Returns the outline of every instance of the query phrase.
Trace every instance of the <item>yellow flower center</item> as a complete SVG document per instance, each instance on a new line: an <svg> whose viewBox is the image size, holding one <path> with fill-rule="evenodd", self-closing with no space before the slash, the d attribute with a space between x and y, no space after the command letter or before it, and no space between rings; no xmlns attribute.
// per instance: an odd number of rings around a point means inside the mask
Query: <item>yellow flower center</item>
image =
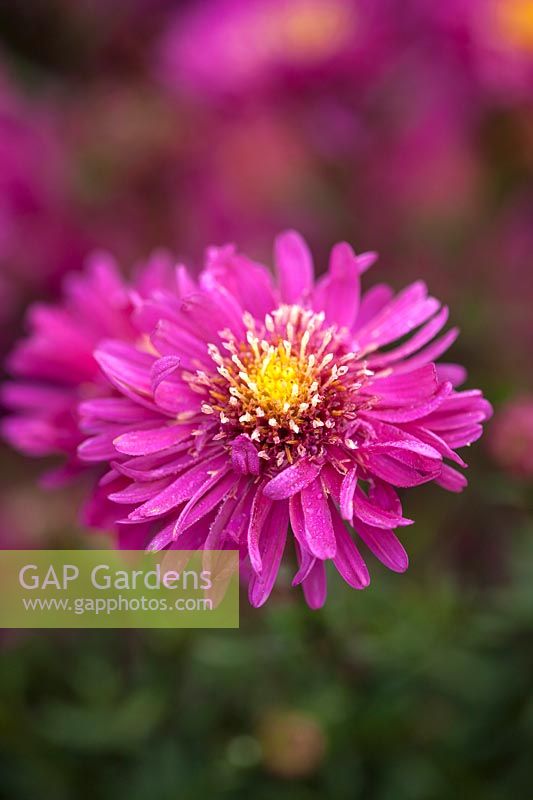
<svg viewBox="0 0 533 800"><path fill-rule="evenodd" d="M312 365L308 358L295 355L287 344L280 341L277 346L271 345L267 351L258 351L253 358L244 362L246 377L243 388L250 404L262 408L265 414L274 415L285 414L299 406L304 400L309 400L311 386L313 382L312 375Z"/></svg>
<svg viewBox="0 0 533 800"><path fill-rule="evenodd" d="M214 438L230 440L243 433L258 447L259 457L278 467L292 463L295 458L321 453L328 444L342 441L361 408L370 402L368 396L358 394L371 373L365 363L348 346L344 333L335 326L325 326L325 314L295 305L282 305L265 316L264 323L245 313L243 319L246 335L238 341L229 330L221 333L222 345L208 344L208 352L216 367L215 373L199 371L187 375L192 389L205 396L200 408L204 414L216 416L221 425Z"/></svg>
<svg viewBox="0 0 533 800"><path fill-rule="evenodd" d="M533 0L499 0L496 7L496 25L501 37L512 47L529 53L533 52Z"/></svg>

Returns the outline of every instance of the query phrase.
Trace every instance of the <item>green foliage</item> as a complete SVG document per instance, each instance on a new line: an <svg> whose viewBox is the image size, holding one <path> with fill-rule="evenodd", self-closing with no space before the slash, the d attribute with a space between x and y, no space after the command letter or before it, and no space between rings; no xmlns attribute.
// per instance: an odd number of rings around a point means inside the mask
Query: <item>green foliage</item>
<svg viewBox="0 0 533 800"><path fill-rule="evenodd" d="M405 577L374 569L374 582L367 592L354 593L333 579L329 602L322 612L309 612L295 596L280 590L269 607L259 613L244 606L240 631L61 632L4 638L0 672L0 725L4 793L10 800L86 798L145 800L270 797L399 800L466 798L470 800L499 800L528 797L533 736L533 643L529 634L533 617L533 543L526 522L502 554L507 570L501 581L477 587L435 564L415 565ZM324 743L324 752L313 744L317 734ZM309 729L292 731L294 723ZM286 753L278 742L289 742Z"/></svg>

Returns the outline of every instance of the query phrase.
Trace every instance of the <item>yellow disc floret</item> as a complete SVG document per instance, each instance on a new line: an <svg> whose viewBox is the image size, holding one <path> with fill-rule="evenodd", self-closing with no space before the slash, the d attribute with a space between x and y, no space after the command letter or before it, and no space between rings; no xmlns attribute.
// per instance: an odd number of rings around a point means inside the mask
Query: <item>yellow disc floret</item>
<svg viewBox="0 0 533 800"><path fill-rule="evenodd" d="M249 389L251 397L266 413L276 416L297 408L304 400L308 398L313 381L311 376L312 366L307 358L301 358L293 354L287 342L280 341L276 346L270 346L266 352L260 352L250 363L246 364L246 384Z"/></svg>
<svg viewBox="0 0 533 800"><path fill-rule="evenodd" d="M215 375L200 371L189 376L191 387L206 396L201 408L203 413L217 417L220 427L214 438L233 440L236 436L244 434L257 445L259 457L279 467L284 463L292 463L293 458L321 453L327 444L340 441L350 423L354 420L360 405L369 401L359 397L358 391L369 374L365 363L345 345L343 333L334 326L325 326L325 315L299 306L283 305L266 315L264 324L245 313L244 317L245 335L237 340L230 332L221 332L222 345L209 344L208 351L216 367Z"/></svg>

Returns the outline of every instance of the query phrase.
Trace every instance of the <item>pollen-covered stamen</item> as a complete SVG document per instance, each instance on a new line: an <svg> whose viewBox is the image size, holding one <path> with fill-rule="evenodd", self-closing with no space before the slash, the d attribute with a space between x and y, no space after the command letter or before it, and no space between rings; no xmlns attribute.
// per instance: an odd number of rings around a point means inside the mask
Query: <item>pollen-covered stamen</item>
<svg viewBox="0 0 533 800"><path fill-rule="evenodd" d="M260 457L274 466L281 466L305 455L320 455L328 443L343 442L359 408L369 402L358 391L368 378L367 364L348 348L344 332L325 324L324 315L296 306L282 306L265 317L264 325L260 325L249 315L245 315L246 339L238 343L230 332L224 332L222 350L211 344L208 349L217 371L206 380L205 373L198 373L191 381L208 395L201 409L207 415L218 415L221 427L219 438L230 438L245 432L257 445Z"/></svg>

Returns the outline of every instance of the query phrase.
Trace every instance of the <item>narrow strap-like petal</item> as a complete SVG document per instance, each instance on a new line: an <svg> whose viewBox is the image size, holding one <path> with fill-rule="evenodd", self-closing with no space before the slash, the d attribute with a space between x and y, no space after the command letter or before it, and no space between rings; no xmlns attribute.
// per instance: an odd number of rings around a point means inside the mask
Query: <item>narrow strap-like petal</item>
<svg viewBox="0 0 533 800"><path fill-rule="evenodd" d="M318 311L324 311L328 322L343 327L352 328L358 313L360 297L360 271L357 259L351 247L347 243L343 242L336 245L332 250L328 275L324 277L313 298L313 307Z"/></svg>
<svg viewBox="0 0 533 800"><path fill-rule="evenodd" d="M295 304L300 302L310 294L313 280L313 263L311 253L304 239L295 231L289 230L276 238L274 251L276 268L282 302L289 304Z"/></svg>
<svg viewBox="0 0 533 800"><path fill-rule="evenodd" d="M306 578L302 581L302 587L307 605L313 610L317 610L323 607L327 596L327 580L324 562L316 559Z"/></svg>
<svg viewBox="0 0 533 800"><path fill-rule="evenodd" d="M299 492L313 481L320 473L322 466L304 459L300 459L299 461L287 468L272 479L266 484L263 491L267 497L278 500L287 498Z"/></svg>
<svg viewBox="0 0 533 800"><path fill-rule="evenodd" d="M304 488L301 493L301 498L304 515L306 541L311 553L321 560L335 557L336 547L336 542L328 503L320 479L315 479L312 483Z"/></svg>
<svg viewBox="0 0 533 800"><path fill-rule="evenodd" d="M250 519L248 529L248 551L253 571L257 573L261 573L263 567L260 549L260 540L263 529L273 501L267 497L263 495L259 487L254 497L252 505Z"/></svg>
<svg viewBox="0 0 533 800"><path fill-rule="evenodd" d="M347 472L342 481L340 493L340 508L343 519L350 521L352 520L354 511L354 494L357 483L357 468L355 467Z"/></svg>
<svg viewBox="0 0 533 800"><path fill-rule="evenodd" d="M398 539L392 531L383 529L374 528L358 520L356 526L356 531L375 556L386 566L393 571L398 572L404 572L408 567L409 563L407 553Z"/></svg>
<svg viewBox="0 0 533 800"><path fill-rule="evenodd" d="M339 517L335 509L331 507L332 520L336 538L337 546L337 551L335 555L334 562L336 568L344 580L352 587L358 589L364 589L370 584L370 576L366 565L346 527L344 523Z"/></svg>
<svg viewBox="0 0 533 800"><path fill-rule="evenodd" d="M284 550L287 536L289 511L287 501L273 503L264 528L261 544L261 559L263 566L261 573L252 575L249 586L249 598L252 606L259 607L264 604L270 595L278 573Z"/></svg>
<svg viewBox="0 0 533 800"><path fill-rule="evenodd" d="M245 475L249 474L255 476L259 475L260 469L260 461L257 450L255 446L248 436L241 434L235 438L231 445L231 457L233 469L238 473Z"/></svg>

